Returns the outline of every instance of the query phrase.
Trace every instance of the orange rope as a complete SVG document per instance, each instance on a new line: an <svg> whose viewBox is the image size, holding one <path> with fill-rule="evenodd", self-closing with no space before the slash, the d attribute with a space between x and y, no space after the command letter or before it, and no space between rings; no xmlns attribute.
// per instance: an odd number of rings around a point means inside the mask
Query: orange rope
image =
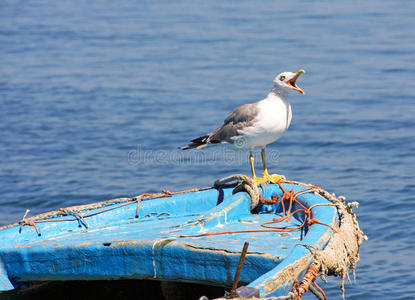
<svg viewBox="0 0 415 300"><path fill-rule="evenodd" d="M326 295L323 289L317 284L315 280L312 282L315 287L319 290L322 295L324 299L324 300L328 300L327 299Z"/></svg>
<svg viewBox="0 0 415 300"><path fill-rule="evenodd" d="M308 269L302 281L297 290L298 291L300 295L305 292L307 292L312 281L313 282L316 278L317 276L319 271L315 265L313 264L311 264Z"/></svg>
<svg viewBox="0 0 415 300"><path fill-rule="evenodd" d="M317 221L319 220L315 218L313 218L309 220L308 223L310 227L313 224L318 224L326 226L330 228L335 232L338 233L338 230L331 226L331 225Z"/></svg>
<svg viewBox="0 0 415 300"><path fill-rule="evenodd" d="M39 229L38 229L34 220L30 220L28 221L23 221L20 226L19 231L20 234L21 232L23 227L27 225L30 226L34 227L34 228L36 231L39 237L41 235Z"/></svg>
<svg viewBox="0 0 415 300"><path fill-rule="evenodd" d="M308 291L312 283L320 292L322 296L325 300L327 300L326 294L325 293L323 289L315 282L319 272L319 270L315 264L311 264L309 267L300 284L299 284L297 279L293 279L292 292L293 290L295 296L294 300L301 300L302 295Z"/></svg>
<svg viewBox="0 0 415 300"><path fill-rule="evenodd" d="M289 232L301 229L306 225L310 226L313 224L318 224L326 226L330 228L335 232L339 232L337 230L328 224L320 222L315 218L311 218L311 211L296 198L300 195L314 191L315 186L311 186L296 192L292 189L289 191L285 190L281 183L297 184L295 182L285 181L281 181L277 182L277 183L284 194L276 196L272 195L270 200L259 196L261 203L266 204L281 204L282 210L282 217L272 219L272 221L262 223L260 226L268 229L264 229L242 230L236 231L214 232L191 235L179 235L179 237L198 237L218 235L241 233L262 232ZM269 224L279 223L285 220L287 222L296 214L303 211L304 215L303 223L295 227L283 226L275 226ZM292 212L291 213L294 203L301 207ZM288 202L288 209L287 211L285 202Z"/></svg>
<svg viewBox="0 0 415 300"><path fill-rule="evenodd" d="M284 232L284 230L278 229L254 229L250 230L241 230L235 231L215 232L205 233L193 235L180 235L178 236L182 238L193 237L200 237L207 236L220 235L229 234L244 233L263 232Z"/></svg>

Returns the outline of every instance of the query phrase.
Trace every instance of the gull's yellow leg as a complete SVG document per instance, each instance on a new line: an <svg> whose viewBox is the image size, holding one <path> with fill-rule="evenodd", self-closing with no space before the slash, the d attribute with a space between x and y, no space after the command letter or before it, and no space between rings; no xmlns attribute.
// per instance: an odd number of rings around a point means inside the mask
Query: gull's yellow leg
<svg viewBox="0 0 415 300"><path fill-rule="evenodd" d="M250 151L250 155L249 156L251 168L252 174L252 178L257 184L258 185L267 181L267 179L263 177L264 178L260 178L256 177L254 166L254 157L252 151Z"/></svg>
<svg viewBox="0 0 415 300"><path fill-rule="evenodd" d="M264 176L263 178L272 183L277 183L279 180L284 179L285 179L285 176L276 174L269 175L266 164L265 152L265 148L262 148L261 152L262 162L263 162Z"/></svg>

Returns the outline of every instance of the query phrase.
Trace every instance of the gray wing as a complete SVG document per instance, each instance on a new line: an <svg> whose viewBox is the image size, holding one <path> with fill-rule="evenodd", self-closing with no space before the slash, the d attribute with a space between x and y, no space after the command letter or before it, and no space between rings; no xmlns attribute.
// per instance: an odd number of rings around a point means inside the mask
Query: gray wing
<svg viewBox="0 0 415 300"><path fill-rule="evenodd" d="M224 143L222 142L231 143L235 142L233 138L239 135L238 130L251 126L254 122L254 120L257 116L259 111L257 103L252 103L243 105L234 109L231 113L225 120L223 125L208 135L208 142L211 143Z"/></svg>

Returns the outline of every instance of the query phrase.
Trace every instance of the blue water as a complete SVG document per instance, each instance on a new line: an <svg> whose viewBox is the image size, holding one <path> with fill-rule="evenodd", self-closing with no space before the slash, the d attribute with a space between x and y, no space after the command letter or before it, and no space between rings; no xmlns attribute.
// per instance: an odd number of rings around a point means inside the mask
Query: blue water
<svg viewBox="0 0 415 300"><path fill-rule="evenodd" d="M221 123L231 109L242 104L262 99L270 90L274 76L283 71L308 70L297 82L306 91L306 95L289 95L294 110L292 126L283 138L268 148L269 168L292 179L313 183L361 204L357 211L361 227L370 238L362 247L356 282L347 285L346 299L409 299L414 297L415 255L415 227L412 222L415 211L415 53L415 1L278 1L226 2L219 1L149 2L131 3L114 1L0 1L0 226L20 219L28 207L33 214L66 206L169 189L174 191L211 185L215 179L236 173L249 173L247 154L213 149L200 152L182 152L176 148L213 129ZM340 299L337 279L331 278L324 287L330 299Z"/></svg>

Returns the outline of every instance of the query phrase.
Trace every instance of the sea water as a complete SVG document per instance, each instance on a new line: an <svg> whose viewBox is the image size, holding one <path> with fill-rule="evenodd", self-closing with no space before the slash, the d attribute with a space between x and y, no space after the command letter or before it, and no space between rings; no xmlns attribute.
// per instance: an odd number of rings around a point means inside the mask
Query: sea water
<svg viewBox="0 0 415 300"><path fill-rule="evenodd" d="M294 93L288 97L293 109L292 124L285 136L267 148L268 166L271 172L284 174L290 179L313 183L361 205L356 211L362 228L370 239L362 245L356 281L346 285L347 299L409 299L415 296L415 230L412 222L415 211L414 155L415 151L415 1L235 1L231 2L215 1L141 1L134 3L115 1L1 1L0 6L0 226L21 219L27 208L34 214L63 207L149 192L158 192L163 188L175 191L196 187L211 186L214 180L235 173L249 174L248 153L231 151L223 148L184 152L176 148L218 127L233 107L262 99L271 90L273 78L282 71L306 70L297 83L307 94ZM324 288L330 299L339 299L338 280L331 278ZM256 167L261 170L260 155L256 153Z"/></svg>

